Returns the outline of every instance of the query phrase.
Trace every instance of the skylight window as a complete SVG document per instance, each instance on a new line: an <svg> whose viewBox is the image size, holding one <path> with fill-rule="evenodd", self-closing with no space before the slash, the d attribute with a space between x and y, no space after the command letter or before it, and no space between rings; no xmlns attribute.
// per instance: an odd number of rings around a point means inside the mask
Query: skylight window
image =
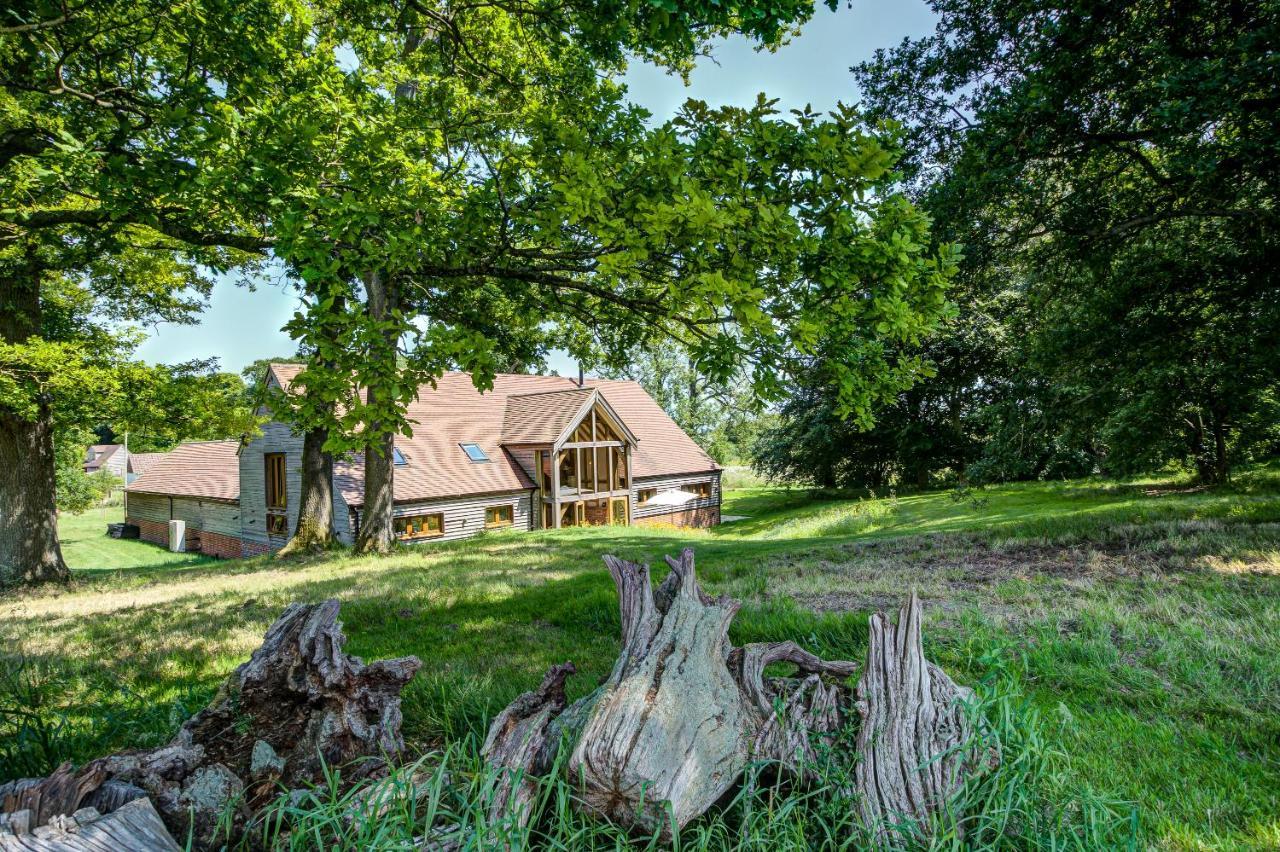
<svg viewBox="0 0 1280 852"><path fill-rule="evenodd" d="M397 448L393 448L393 463L397 466L403 466L407 465L407 460L400 450Z"/></svg>
<svg viewBox="0 0 1280 852"><path fill-rule="evenodd" d="M486 453L475 443L462 443L460 446L472 462L488 462L490 460Z"/></svg>

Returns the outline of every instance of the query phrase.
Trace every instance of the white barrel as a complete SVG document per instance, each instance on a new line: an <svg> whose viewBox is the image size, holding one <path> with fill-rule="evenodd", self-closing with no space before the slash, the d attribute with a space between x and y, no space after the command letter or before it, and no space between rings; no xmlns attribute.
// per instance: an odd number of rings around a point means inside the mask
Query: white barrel
<svg viewBox="0 0 1280 852"><path fill-rule="evenodd" d="M174 552L184 552L186 548L185 539L185 526L186 522L183 520L175 519L169 521L169 549Z"/></svg>

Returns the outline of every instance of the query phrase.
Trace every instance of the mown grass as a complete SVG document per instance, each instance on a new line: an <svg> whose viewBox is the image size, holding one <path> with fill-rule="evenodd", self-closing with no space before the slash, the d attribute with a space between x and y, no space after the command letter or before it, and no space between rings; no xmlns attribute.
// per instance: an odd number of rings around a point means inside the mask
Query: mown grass
<svg viewBox="0 0 1280 852"><path fill-rule="evenodd" d="M104 535L107 524L124 521L123 503L92 508L79 515L64 514L59 517L59 541L67 564L75 571L106 571L155 567L168 567L211 562L211 558L192 553L174 553L139 540L113 539Z"/></svg>
<svg viewBox="0 0 1280 852"><path fill-rule="evenodd" d="M18 744L13 714L0 733L0 779L119 747L161 742L253 648L274 616L290 601L340 597L351 651L366 658L417 654L426 664L404 695L405 733L417 753L475 740L496 710L536 683L547 666L572 658L580 672L570 683L570 698L587 693L607 674L617 650L617 600L599 557L606 552L650 563L688 543L695 547L703 585L745 602L730 635L737 642L795 638L822 655L859 660L865 651L866 613L896 605L913 586L926 602L926 652L961 682L999 681L1027 698L1025 713L1041 718L1035 751L1062 753L1055 772L1070 809L1093 799L1109 801L1137 827L1142 843L1160 848L1280 848L1280 465L1248 470L1230 488L1196 492L1177 479L1015 485L957 495L947 492L858 498L759 488L729 494L724 513L749 517L707 532L629 528L498 534L467 542L409 549L385 558L266 559L92 571L81 561L73 590L19 596L0 607L0 631L10 672L24 659L20 683L35 683L38 719L63 729Z"/></svg>

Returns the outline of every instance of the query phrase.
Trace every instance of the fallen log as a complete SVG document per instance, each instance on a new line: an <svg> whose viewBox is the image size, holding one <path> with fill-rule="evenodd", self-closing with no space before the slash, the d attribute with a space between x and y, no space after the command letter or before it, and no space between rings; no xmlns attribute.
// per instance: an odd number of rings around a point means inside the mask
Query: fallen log
<svg viewBox="0 0 1280 852"><path fill-rule="evenodd" d="M156 749L123 752L94 760L74 772L67 764L46 779L26 779L0 787L0 813L29 812L32 830L88 805L107 816L145 795L174 837L192 837L195 849L218 847L242 834L256 811L285 789L296 790L325 783L324 767L341 768L345 784L386 774L386 761L402 753L400 692L422 664L414 656L366 664L342 651L345 639L338 621L339 602L331 600L315 605L291 604L269 629L261 646L223 683L211 704L187 721L170 744Z"/></svg>
<svg viewBox="0 0 1280 852"><path fill-rule="evenodd" d="M610 676L597 691L566 707L564 684L573 664L552 667L540 689L523 695L494 720L485 748L491 765L503 778L492 801L491 817L512 805L525 808L536 779L552 769L558 747L569 748L564 774L575 785L577 807L642 833L671 836L722 798L742 777L751 761L765 761L801 782L813 778L845 729L860 722L856 754L837 755L847 768L857 763L854 786L863 824L879 841L892 844L898 836L886 824L926 824L978 764L966 747L973 733L962 703L970 694L924 658L920 640L920 605L913 593L894 630L883 613L872 617L872 643L856 697L848 682L859 666L849 661L825 661L790 641L732 647L726 635L740 604L726 597L710 598L697 583L692 549L685 549L657 590L651 585L648 566L604 557L619 595L622 647ZM795 672L787 677L766 677L767 667L786 662Z"/></svg>
<svg viewBox="0 0 1280 852"><path fill-rule="evenodd" d="M160 816L147 798L143 797L126 803L108 814L102 814L92 807L81 808L69 815L54 815L48 822L37 827L11 832L5 832L6 824L14 821L0 821L0 852L111 852L115 850L129 850L133 852L180 852L180 848L169 834ZM20 810L19 814L31 814Z"/></svg>

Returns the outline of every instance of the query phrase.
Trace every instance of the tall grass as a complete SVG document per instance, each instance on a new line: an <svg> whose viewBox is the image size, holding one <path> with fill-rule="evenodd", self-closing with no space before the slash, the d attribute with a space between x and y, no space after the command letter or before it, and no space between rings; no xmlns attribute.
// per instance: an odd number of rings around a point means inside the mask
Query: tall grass
<svg viewBox="0 0 1280 852"><path fill-rule="evenodd" d="M0 781L16 778L48 776L64 761L82 761L86 755L106 754L126 742L131 748L159 745L202 703L200 695L186 694L167 706L150 702L111 678L82 673L77 675L42 661L17 657L0 657Z"/></svg>
<svg viewBox="0 0 1280 852"><path fill-rule="evenodd" d="M424 757L382 780L345 789L339 772L329 772L324 783L301 796L282 796L262 817L254 840L276 849L392 850L435 840L459 849L640 850L669 849L726 852L873 848L876 838L859 821L850 755L851 731L842 747L827 752L814 783L802 785L780 780L771 764L752 765L730 798L668 840L659 832L637 835L576 809L574 787L559 764L550 775L537 779L527 825L509 810L491 819L488 807L499 775L485 766L475 737L468 737ZM1070 755L1054 745L1053 727L1069 724L1069 716L1046 720L1022 695L1015 678L998 665L996 677L980 686L973 712L985 720L970 748L999 752L998 767L971 777L927 833L910 824L887 828L902 847L917 850L1082 850L1136 848L1139 828L1135 809L1080 787L1072 776Z"/></svg>

